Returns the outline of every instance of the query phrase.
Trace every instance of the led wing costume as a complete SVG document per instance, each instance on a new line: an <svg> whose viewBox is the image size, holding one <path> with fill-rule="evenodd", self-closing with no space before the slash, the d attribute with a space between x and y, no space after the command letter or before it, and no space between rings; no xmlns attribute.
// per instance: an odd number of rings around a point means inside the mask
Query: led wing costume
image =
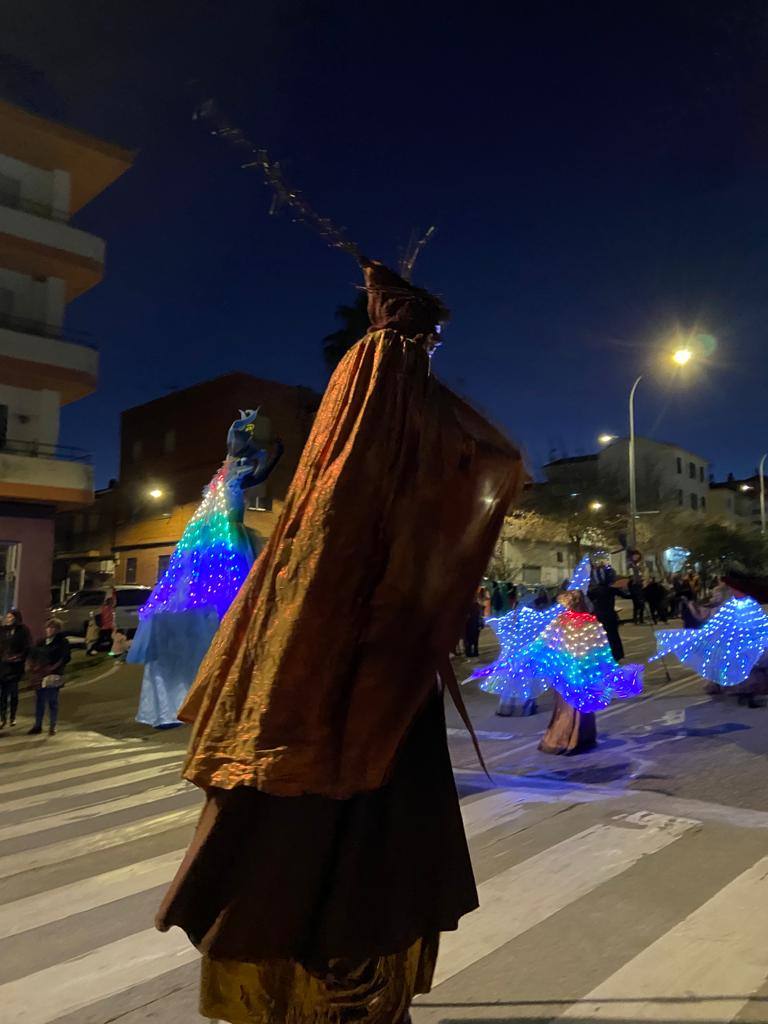
<svg viewBox="0 0 768 1024"><path fill-rule="evenodd" d="M733 686L743 682L768 651L768 618L756 600L748 596L736 596L726 601L700 628L656 630L657 653L649 660L653 661L668 655L673 655L704 678L721 686Z"/></svg>
<svg viewBox="0 0 768 1024"><path fill-rule="evenodd" d="M502 617L487 619L488 623L497 635L501 648L499 656L494 662L473 673L473 678L480 680L480 687L487 692L498 694L505 700L527 701L534 699L548 687L519 674L516 669L520 656L542 633L547 626L565 610L562 604L556 603L547 608L541 609L520 605ZM584 556L575 568L566 590L586 590L589 584L591 569L591 556Z"/></svg>
<svg viewBox="0 0 768 1024"><path fill-rule="evenodd" d="M227 440L227 457L205 490L202 501L188 523L166 569L140 613L140 624L126 660L145 664L137 721L156 727L178 724L177 714L223 617L244 581L255 557L244 525L244 490L265 480L282 454L280 444L273 455L255 445L252 434L258 411L246 413L230 427Z"/></svg>
<svg viewBox="0 0 768 1024"><path fill-rule="evenodd" d="M202 1009L207 1016L233 1020L389 1023L404 1020L413 992L429 990L438 934L476 906L476 895L450 763L438 676L451 682L449 652L494 547L503 519L525 476L520 454L497 430L435 378L430 367L430 342L445 311L437 300L378 264L365 264L371 329L341 361L328 387L274 532L224 620L179 716L194 725L184 776L207 791L207 802L190 849L158 915L158 927L181 926L204 954Z"/></svg>

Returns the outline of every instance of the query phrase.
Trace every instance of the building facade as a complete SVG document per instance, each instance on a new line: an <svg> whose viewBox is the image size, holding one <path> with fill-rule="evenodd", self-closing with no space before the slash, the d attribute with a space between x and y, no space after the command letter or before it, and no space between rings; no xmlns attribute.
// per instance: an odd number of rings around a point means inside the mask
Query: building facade
<svg viewBox="0 0 768 1024"><path fill-rule="evenodd" d="M732 526L752 527L759 529L761 525L760 496L760 480L757 474L747 478L737 479L730 473L726 481L710 483L710 509L713 515Z"/></svg>
<svg viewBox="0 0 768 1024"><path fill-rule="evenodd" d="M701 512L709 512L709 465L707 460L679 446L638 436L636 440L636 475L638 510L641 514L658 512L663 508L678 508ZM609 494L629 497L628 439L617 438L597 453L554 460L543 467L548 481L563 488L570 486L575 490L589 490L590 496L599 501Z"/></svg>
<svg viewBox="0 0 768 1024"><path fill-rule="evenodd" d="M153 586L167 565L172 552L199 503L203 490L225 458L227 429L242 409L260 408L256 424L257 434L266 446L279 437L284 445L284 455L266 483L246 492L245 523L257 552L269 537L280 512L319 404L319 396L308 389L261 379L245 373L230 373L124 411L121 418L121 450L119 483L98 493L92 507L60 515L57 525L57 576L68 592L83 586L103 586L105 582Z"/></svg>
<svg viewBox="0 0 768 1024"><path fill-rule="evenodd" d="M105 242L73 226L69 218L130 168L133 157L128 151L37 116L10 104L0 102L0 612L18 605L35 633L41 631L50 600L55 511L87 507L93 500L93 472L85 454L59 446L59 407L93 393L97 384L98 356L94 347L62 326L69 303L99 282L104 273Z"/></svg>

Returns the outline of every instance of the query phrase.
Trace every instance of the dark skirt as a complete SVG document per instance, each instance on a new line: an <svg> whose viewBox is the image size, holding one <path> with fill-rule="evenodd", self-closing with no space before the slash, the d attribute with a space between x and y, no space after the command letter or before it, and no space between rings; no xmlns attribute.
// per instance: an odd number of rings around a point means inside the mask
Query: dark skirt
<svg viewBox="0 0 768 1024"><path fill-rule="evenodd" d="M547 729L539 745L539 751L552 754L576 754L594 748L597 742L595 714L577 711L557 693L554 709Z"/></svg>
<svg viewBox="0 0 768 1024"><path fill-rule="evenodd" d="M253 963L268 958L289 958L308 965L339 957L366 958L402 952L424 936L456 928L460 917L477 907L477 897L447 745L442 697L436 693L415 721L400 750L389 782L379 790L340 801L318 796L276 797L249 787L211 791L189 851L158 912L157 925L162 931L176 925L184 929L195 946L210 957Z"/></svg>

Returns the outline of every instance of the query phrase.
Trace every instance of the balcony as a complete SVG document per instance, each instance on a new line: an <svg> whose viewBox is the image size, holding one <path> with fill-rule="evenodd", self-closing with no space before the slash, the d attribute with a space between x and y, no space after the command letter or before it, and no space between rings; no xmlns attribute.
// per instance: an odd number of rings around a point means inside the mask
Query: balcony
<svg viewBox="0 0 768 1024"><path fill-rule="evenodd" d="M22 198L18 193L4 192L0 191L0 206L24 211L38 217L60 221L65 223L69 221L69 213L65 210L58 210L49 204L41 203Z"/></svg>
<svg viewBox="0 0 768 1024"><path fill-rule="evenodd" d="M35 277L56 277L66 282L67 302L88 290L101 280L103 273L105 245L101 239L73 227L64 220L54 217L52 209L18 200L11 205L3 205L0 199L0 263L10 269ZM38 207L38 212L32 212L24 206Z"/></svg>
<svg viewBox="0 0 768 1024"><path fill-rule="evenodd" d="M65 446L43 444L36 442L7 440L0 447L0 500L28 502L54 505L61 509L90 505L93 500L93 473L89 455L83 451Z"/></svg>
<svg viewBox="0 0 768 1024"><path fill-rule="evenodd" d="M98 352L84 334L76 334L51 325L9 316L0 316L0 379L6 385L37 390L51 390L59 393L61 403L66 404L91 394L96 389L98 374Z"/></svg>

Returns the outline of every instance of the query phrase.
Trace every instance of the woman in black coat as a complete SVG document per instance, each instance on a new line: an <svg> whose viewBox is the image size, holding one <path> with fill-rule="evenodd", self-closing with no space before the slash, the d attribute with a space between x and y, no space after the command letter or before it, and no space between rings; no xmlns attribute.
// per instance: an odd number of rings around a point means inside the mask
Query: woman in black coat
<svg viewBox="0 0 768 1024"><path fill-rule="evenodd" d="M31 646L31 637L28 628L24 625L21 613L16 609L11 609L5 616L0 631L0 729L7 725L10 717L10 725L15 726L19 696L19 684L24 672L26 659Z"/></svg>

